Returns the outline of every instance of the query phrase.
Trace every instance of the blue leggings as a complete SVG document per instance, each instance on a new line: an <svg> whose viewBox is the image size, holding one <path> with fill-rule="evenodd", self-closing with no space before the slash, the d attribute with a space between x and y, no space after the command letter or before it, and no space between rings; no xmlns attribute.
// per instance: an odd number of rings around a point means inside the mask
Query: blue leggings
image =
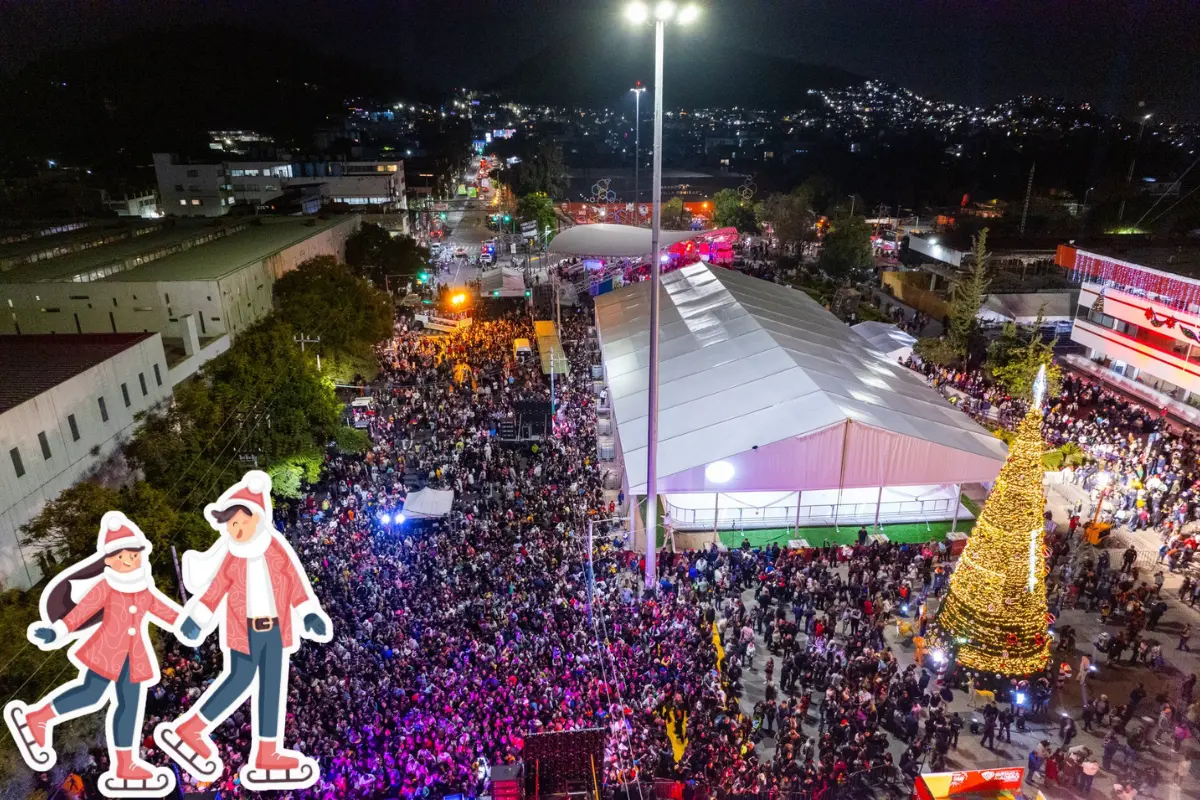
<svg viewBox="0 0 1200 800"><path fill-rule="evenodd" d="M89 669L85 674L83 683L66 689L52 700L52 707L56 714L63 715L86 708L93 709L100 705L110 684L114 684L116 709L113 721L114 746L119 749L127 749L133 747L136 729L140 723L139 708L142 691L141 684L132 683L129 679L130 664L127 658L117 680L113 681Z"/></svg>
<svg viewBox="0 0 1200 800"><path fill-rule="evenodd" d="M230 671L210 691L198 710L205 721L214 722L224 719L257 678L258 682L258 699L255 715L257 734L263 738L274 739L278 737L281 712L281 697L285 687L281 680L287 670L287 659L283 652L280 630L277 624L271 631L260 632L249 628L248 635L249 655L230 649Z"/></svg>

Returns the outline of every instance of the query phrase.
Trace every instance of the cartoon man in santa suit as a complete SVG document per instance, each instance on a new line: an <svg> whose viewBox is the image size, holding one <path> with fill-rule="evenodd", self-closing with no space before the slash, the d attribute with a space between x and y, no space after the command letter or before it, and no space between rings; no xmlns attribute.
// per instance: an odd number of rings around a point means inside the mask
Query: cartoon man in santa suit
<svg viewBox="0 0 1200 800"><path fill-rule="evenodd" d="M282 747L289 655L297 649L301 637L324 643L331 639L333 625L320 607L294 550L272 524L269 475L255 469L204 510L205 517L221 537L205 552L188 551L183 557L183 584L193 596L185 606L177 631L183 642L198 645L214 627L220 626L220 643L225 655L223 672L185 715L173 723L161 723L155 730L155 740L179 765L201 781L212 781L223 772L223 764L208 733L250 697L253 711L252 755L240 773L241 784L254 790L310 788L320 775L315 760Z"/></svg>

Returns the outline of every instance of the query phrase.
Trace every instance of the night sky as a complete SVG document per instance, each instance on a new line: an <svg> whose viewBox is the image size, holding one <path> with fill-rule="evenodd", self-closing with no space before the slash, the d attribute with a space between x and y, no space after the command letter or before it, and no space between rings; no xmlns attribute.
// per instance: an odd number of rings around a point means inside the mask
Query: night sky
<svg viewBox="0 0 1200 800"><path fill-rule="evenodd" d="M1104 111L1134 115L1140 100L1160 119L1200 122L1200 2L1192 0L708 0L702 22L686 36L697 47L735 46L844 68L865 76L893 81L923 93L953 101L984 104L1023 94L1055 95L1093 104ZM503 76L514 62L530 57L549 42L583 35L604 38L616 59L621 56L623 0L215 0L179 3L174 0L0 0L0 67L9 71L50 49L114 39L137 28L220 21L301 38L331 52L397 68L415 84L438 88L477 84ZM564 80L587 64L564 65Z"/></svg>

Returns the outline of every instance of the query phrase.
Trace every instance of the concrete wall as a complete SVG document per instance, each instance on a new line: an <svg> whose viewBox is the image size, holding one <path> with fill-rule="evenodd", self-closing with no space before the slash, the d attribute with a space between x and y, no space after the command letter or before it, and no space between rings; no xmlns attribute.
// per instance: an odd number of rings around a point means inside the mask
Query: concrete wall
<svg viewBox="0 0 1200 800"><path fill-rule="evenodd" d="M0 415L0 589L27 588L41 578L36 549L19 546L20 527L38 515L45 504L72 485L90 475L115 454L133 431L135 415L170 399L172 389L160 335L155 335L44 393ZM16 447L25 471L18 479L9 451ZM51 458L44 458L38 434L46 433ZM68 418L73 414L80 439L75 442ZM108 421L103 421L97 399L104 397ZM125 406L120 385L127 387L131 406ZM147 393L142 395L138 374L145 377ZM155 377L154 367L158 367L161 386Z"/></svg>

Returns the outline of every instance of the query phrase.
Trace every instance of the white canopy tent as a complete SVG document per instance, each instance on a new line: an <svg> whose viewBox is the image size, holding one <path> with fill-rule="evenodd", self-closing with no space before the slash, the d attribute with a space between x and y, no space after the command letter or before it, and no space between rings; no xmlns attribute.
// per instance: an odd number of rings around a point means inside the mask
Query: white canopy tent
<svg viewBox="0 0 1200 800"><path fill-rule="evenodd" d="M429 488L424 489L408 494L405 500L403 512L408 519L428 519L445 517L451 510L454 494L453 490L437 490Z"/></svg>
<svg viewBox="0 0 1200 800"><path fill-rule="evenodd" d="M1043 293L1022 293L988 294L977 316L983 322L1000 323L1014 322L1020 325L1031 325L1035 323L1040 312L1044 324L1069 324L1072 320L1072 314L1075 303L1071 292L1047 292Z"/></svg>
<svg viewBox="0 0 1200 800"><path fill-rule="evenodd" d="M896 324L874 321L867 321L851 326L852 330L868 342L870 346L888 356L891 361L896 362L901 361L909 357L916 342L916 338L901 329Z"/></svg>
<svg viewBox="0 0 1200 800"><path fill-rule="evenodd" d="M556 235L549 248L550 253L573 256L618 257L647 257L653 250L651 243L651 231L647 228L607 223L596 223L574 226ZM660 231L659 248L666 248L679 242L705 235L709 231Z"/></svg>
<svg viewBox="0 0 1200 800"><path fill-rule="evenodd" d="M916 375L874 349L804 293L729 270L696 263L663 276L660 336L659 492L666 493L787 493L834 490L833 518L846 490L870 488L877 519L885 488L951 485L994 480L1007 454L1004 444L947 402ZM597 327L628 495L645 495L646 485L649 284L640 282L596 299Z"/></svg>

